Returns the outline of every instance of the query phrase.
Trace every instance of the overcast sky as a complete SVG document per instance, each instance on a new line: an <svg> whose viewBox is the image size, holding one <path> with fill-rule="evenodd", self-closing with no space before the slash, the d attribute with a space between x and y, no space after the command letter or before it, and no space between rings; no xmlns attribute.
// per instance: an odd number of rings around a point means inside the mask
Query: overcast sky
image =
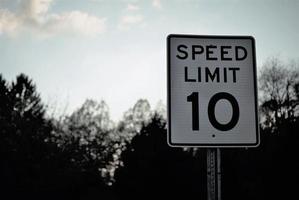
<svg viewBox="0 0 299 200"><path fill-rule="evenodd" d="M283 60L299 59L299 1L293 0L202 0L0 0L0 73L9 81L14 80L15 76L22 72L30 76L35 82L44 102L53 105L57 105L61 108L68 104L68 112L72 111L83 103L86 98L92 98L96 100L105 100L109 106L113 120L119 120L123 113L140 98L147 98L153 107L161 99L165 104L166 96L166 38L169 33L177 33L225 35L253 35L256 40L257 62L259 67L267 57L280 55Z"/></svg>

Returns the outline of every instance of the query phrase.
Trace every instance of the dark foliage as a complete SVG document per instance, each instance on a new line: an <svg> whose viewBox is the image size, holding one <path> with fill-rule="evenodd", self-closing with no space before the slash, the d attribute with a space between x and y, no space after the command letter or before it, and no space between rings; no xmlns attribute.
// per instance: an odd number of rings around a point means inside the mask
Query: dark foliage
<svg viewBox="0 0 299 200"><path fill-rule="evenodd" d="M294 62L284 63L278 58L269 58L265 63L260 71L259 82L260 97L260 102L261 104L260 109L261 113L260 114L262 122L263 127L272 128L272 131L278 131L276 130L279 126L283 126L284 121L294 122L296 117L298 117L299 107L299 92L298 88L299 80L299 63Z"/></svg>
<svg viewBox="0 0 299 200"><path fill-rule="evenodd" d="M297 118L295 122L284 121L279 127L277 131L273 133L272 128L261 129L261 143L259 147L255 149L228 149L222 151L223 173L223 199L249 199L290 199L296 196L298 185L297 181L299 177L299 160L297 152L298 152L299 138L298 132L299 124L299 119Z"/></svg>
<svg viewBox="0 0 299 200"><path fill-rule="evenodd" d="M107 187L102 180L100 175L88 171L84 171L78 166L71 162L72 153L70 148L67 152L61 149L52 139L53 124L45 118L45 110L40 98L36 91L35 85L25 75L21 74L17 78L10 86L0 75L0 164L0 184L1 198L6 199L88 199L92 197L101 195L103 196L107 195Z"/></svg>
<svg viewBox="0 0 299 200"><path fill-rule="evenodd" d="M123 167L117 171L116 176L115 190L121 199L155 199L163 197L169 199L173 198L177 199L179 197L183 199L191 198L192 197L203 198L205 194L203 177L204 167L200 162L202 158L198 154L194 157L189 151L189 153L180 148L170 148L166 141L166 125L164 120L157 115L154 115L149 124L145 125L141 130L140 134L136 135L123 153L122 155Z"/></svg>

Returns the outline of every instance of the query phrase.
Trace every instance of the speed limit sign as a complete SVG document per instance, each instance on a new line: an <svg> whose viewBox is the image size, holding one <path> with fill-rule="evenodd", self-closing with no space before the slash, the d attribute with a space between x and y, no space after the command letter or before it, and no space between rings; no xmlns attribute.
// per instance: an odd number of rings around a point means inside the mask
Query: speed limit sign
<svg viewBox="0 0 299 200"><path fill-rule="evenodd" d="M167 39L167 70L168 98L167 102L168 116L168 143L172 146L227 147L250 147L259 145L257 98L256 68L255 49L255 41L253 37L249 36L213 36L191 35L169 35Z"/></svg>

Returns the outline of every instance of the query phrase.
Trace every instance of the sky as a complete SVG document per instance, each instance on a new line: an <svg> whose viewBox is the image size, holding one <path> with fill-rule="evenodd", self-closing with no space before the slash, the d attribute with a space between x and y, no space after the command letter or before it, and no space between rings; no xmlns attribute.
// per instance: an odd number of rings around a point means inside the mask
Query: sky
<svg viewBox="0 0 299 200"><path fill-rule="evenodd" d="M166 103L166 38L168 34L225 35L252 35L256 41L256 52L258 69L270 56L279 56L282 60L299 59L299 1L295 0L172 0L0 0L0 72L6 80L11 81L20 73L26 73L35 83L43 101L48 105L50 110L70 113L80 106L88 98L99 101L104 99L109 106L112 119L120 120L124 111L133 106L138 99L143 98L148 99L153 109L159 100Z"/></svg>

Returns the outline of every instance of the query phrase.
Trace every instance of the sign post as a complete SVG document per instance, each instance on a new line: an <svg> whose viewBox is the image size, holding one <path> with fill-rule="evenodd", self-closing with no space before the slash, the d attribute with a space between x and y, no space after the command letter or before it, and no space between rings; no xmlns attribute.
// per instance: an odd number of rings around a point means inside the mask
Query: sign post
<svg viewBox="0 0 299 200"><path fill-rule="evenodd" d="M214 36L192 35L169 35L167 39L167 91L168 145L175 147L203 147L207 148L208 192L209 199L221 199L221 181L220 148L227 147L255 147L259 145L257 90L256 74L255 42L253 37L249 36Z"/></svg>
<svg viewBox="0 0 299 200"><path fill-rule="evenodd" d="M216 157L215 153L215 149L211 148L212 149L207 149L207 194L208 200L216 200L217 187L216 178L217 174L216 173L216 161L215 157Z"/></svg>
<svg viewBox="0 0 299 200"><path fill-rule="evenodd" d="M208 200L221 200L221 159L220 148L208 148L207 151L207 194Z"/></svg>
<svg viewBox="0 0 299 200"><path fill-rule="evenodd" d="M218 194L217 197L218 195L218 200L221 200L221 153L220 148L217 148L217 178L218 176L217 181Z"/></svg>

